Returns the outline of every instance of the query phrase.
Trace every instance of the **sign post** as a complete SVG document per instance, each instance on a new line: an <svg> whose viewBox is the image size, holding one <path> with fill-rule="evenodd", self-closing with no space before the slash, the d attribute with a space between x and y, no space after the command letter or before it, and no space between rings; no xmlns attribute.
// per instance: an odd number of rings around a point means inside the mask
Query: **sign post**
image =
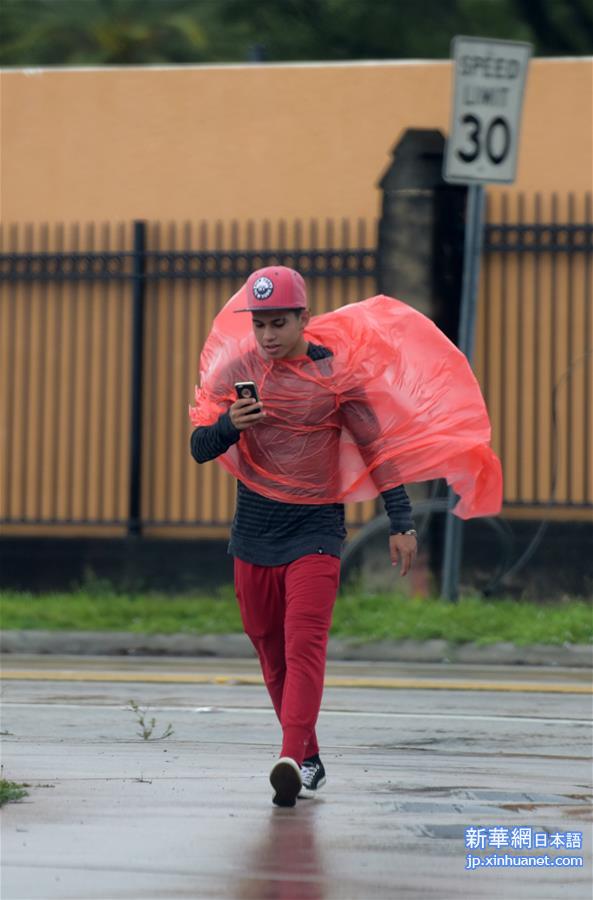
<svg viewBox="0 0 593 900"><path fill-rule="evenodd" d="M450 131L444 159L443 177L446 182L468 184L464 250L463 277L458 346L472 364L476 312L483 231L484 183L513 183L516 173L520 122L525 82L532 48L530 44L468 37L455 37L452 43L452 54L454 61L454 93ZM457 498L449 487L441 592L442 598L457 601L462 552L463 522L451 512Z"/></svg>

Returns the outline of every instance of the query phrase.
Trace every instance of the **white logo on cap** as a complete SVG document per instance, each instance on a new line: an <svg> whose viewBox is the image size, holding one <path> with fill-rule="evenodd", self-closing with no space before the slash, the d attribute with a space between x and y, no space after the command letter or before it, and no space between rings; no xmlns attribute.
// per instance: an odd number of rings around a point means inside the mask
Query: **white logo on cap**
<svg viewBox="0 0 593 900"><path fill-rule="evenodd" d="M256 281L253 286L253 293L256 299L263 301L267 299L272 295L274 288L273 282L267 277L261 276Z"/></svg>

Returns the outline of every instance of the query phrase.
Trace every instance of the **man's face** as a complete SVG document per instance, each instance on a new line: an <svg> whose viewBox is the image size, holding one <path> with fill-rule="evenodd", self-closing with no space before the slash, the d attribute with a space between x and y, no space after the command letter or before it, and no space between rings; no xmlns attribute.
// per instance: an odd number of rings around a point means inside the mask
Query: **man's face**
<svg viewBox="0 0 593 900"><path fill-rule="evenodd" d="M309 310L303 310L298 317L293 311L276 311L258 312L252 314L252 324L257 341L269 357L276 359L283 358L288 359L306 353L306 342L303 336L303 331L309 319Z"/></svg>

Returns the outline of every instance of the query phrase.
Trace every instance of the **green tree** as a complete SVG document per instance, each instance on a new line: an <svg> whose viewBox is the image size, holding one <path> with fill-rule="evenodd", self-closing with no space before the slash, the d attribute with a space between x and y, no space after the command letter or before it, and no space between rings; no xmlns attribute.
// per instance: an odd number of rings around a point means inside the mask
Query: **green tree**
<svg viewBox="0 0 593 900"><path fill-rule="evenodd" d="M517 9L531 29L536 46L542 55L579 54L590 54L593 47L593 6L583 0L561 0L555 3L548 0L516 0Z"/></svg>
<svg viewBox="0 0 593 900"><path fill-rule="evenodd" d="M195 0L2 0L0 7L0 62L4 65L78 65L172 63L203 61L209 59L208 42L203 26L194 14Z"/></svg>
<svg viewBox="0 0 593 900"><path fill-rule="evenodd" d="M593 22L589 0L437 0L298 0L220 0L226 22L248 24L270 60L325 59L443 58L449 56L451 39L458 34L534 42L536 54L553 55L571 53L580 54L593 52Z"/></svg>
<svg viewBox="0 0 593 900"><path fill-rule="evenodd" d="M449 56L451 38L456 34L485 36L534 42L536 55L593 54L593 14L589 0L395 0L0 0L0 64L16 66L236 62L262 57L271 61L442 58Z"/></svg>

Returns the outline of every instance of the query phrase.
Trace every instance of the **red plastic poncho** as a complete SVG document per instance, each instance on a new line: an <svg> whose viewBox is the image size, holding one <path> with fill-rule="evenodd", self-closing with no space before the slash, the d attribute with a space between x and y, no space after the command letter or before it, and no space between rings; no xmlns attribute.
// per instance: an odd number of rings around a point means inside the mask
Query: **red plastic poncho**
<svg viewBox="0 0 593 900"><path fill-rule="evenodd" d="M252 329L251 316L233 312L246 304L244 288L232 297L216 317L200 358L200 381L189 415L194 426L211 425L236 400L235 381L253 380L257 385L267 416L241 433L240 440L216 460L228 471L261 495L284 502L314 504L365 500L399 484L444 478L461 497L454 511L462 519L499 513L502 500L502 474L499 460L490 447L490 424L481 391L466 358L429 319L403 302L381 295L311 318L304 338L331 350L334 356L316 361L305 355L291 360L269 359L258 345Z"/></svg>

